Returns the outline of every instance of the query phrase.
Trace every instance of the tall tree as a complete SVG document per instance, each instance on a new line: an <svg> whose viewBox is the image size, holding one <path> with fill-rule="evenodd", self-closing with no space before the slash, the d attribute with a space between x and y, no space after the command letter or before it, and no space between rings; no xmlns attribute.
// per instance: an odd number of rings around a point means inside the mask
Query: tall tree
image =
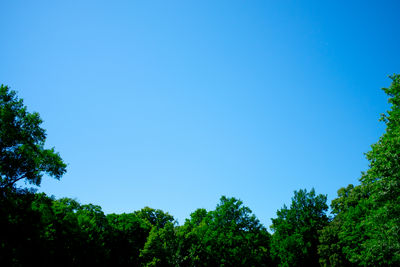
<svg viewBox="0 0 400 267"><path fill-rule="evenodd" d="M0 264L13 266L42 264L47 265L54 259L56 250L54 245L57 231L52 209L53 200L40 194L34 194L34 190L17 188L16 183L21 180L39 186L43 175L46 174L58 179L66 172L66 165L54 148L48 149L44 148L46 137L45 131L41 126L42 121L38 113L29 113L22 99L18 98L16 92L11 90L6 86L0 84Z"/></svg>
<svg viewBox="0 0 400 267"><path fill-rule="evenodd" d="M382 88L389 97L388 102L392 105L387 114L382 114L381 121L385 122L386 126L386 131L380 138L378 142L372 145L372 149L366 155L369 162L369 169L361 176L361 182L370 192L369 198L372 203L372 213L365 219L365 223L370 233L366 241L363 245L365 248L363 255L366 260L373 260L381 264L400 264L400 75L390 76L392 82L389 88Z"/></svg>
<svg viewBox="0 0 400 267"><path fill-rule="evenodd" d="M323 245L320 249L322 261L327 262L326 255L332 252L328 248L335 248L339 253L335 255L344 254L346 260L353 264L368 266L400 266L400 260L400 156L400 75L393 75L390 87L383 89L389 97L388 101L391 105L390 109L386 114L382 114L381 119L386 125L386 130L377 143L373 144L370 151L366 155L369 162L369 168L360 178L361 184L353 188L342 189L338 191L338 198L332 201L332 208L336 215L332 222L337 233L335 238L322 240ZM327 237L331 226L325 229L322 236Z"/></svg>
<svg viewBox="0 0 400 267"><path fill-rule="evenodd" d="M32 184L39 186L44 173L58 179L66 172L66 165L61 158L59 154L55 152L54 148L46 149L44 147L46 136L45 130L40 126L42 121L38 113L29 113L23 103L23 100L18 98L15 91L9 90L9 87L2 85L0 87L0 189L13 188L18 180L25 180Z"/></svg>
<svg viewBox="0 0 400 267"><path fill-rule="evenodd" d="M318 238L318 231L327 225L329 219L326 214L328 207L326 203L327 198L326 195L316 195L314 188L309 192L303 190L295 191L290 208L284 207L277 211L277 218L272 219L273 225L271 226L273 233L271 243L271 252L274 259L281 266L318 266L318 254L317 247L319 243Z"/></svg>

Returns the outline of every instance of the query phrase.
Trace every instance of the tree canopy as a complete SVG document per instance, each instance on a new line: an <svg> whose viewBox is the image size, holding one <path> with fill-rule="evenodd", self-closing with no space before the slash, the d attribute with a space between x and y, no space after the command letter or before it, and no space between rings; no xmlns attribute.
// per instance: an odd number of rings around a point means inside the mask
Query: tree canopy
<svg viewBox="0 0 400 267"><path fill-rule="evenodd" d="M400 165L399 157L400 153L400 75L390 76L392 82L389 88L382 88L389 97L388 101L391 105L390 109L386 114L382 114L381 119L386 125L386 130L377 143L373 144L370 151L366 155L369 162L369 169L363 173L360 179L361 184L357 186L350 185L346 188L339 189L338 198L332 201L332 209L335 217L330 225L322 231L321 240L323 246L320 247L321 257L321 262L327 265L340 266L344 263L359 265L386 265L395 266L400 265Z"/></svg>
<svg viewBox="0 0 400 267"><path fill-rule="evenodd" d="M309 192L303 190L295 191L289 209L285 206L281 209L277 211L277 218L271 220L273 223L271 227L273 231L271 246L272 255L275 261L279 262L279 266L314 266L318 265L318 253L317 248L319 243L318 238L319 236L318 231L328 224L328 218L326 214L328 207L326 203L327 199L327 195L316 195L315 190L313 189Z"/></svg>
<svg viewBox="0 0 400 267"><path fill-rule="evenodd" d="M222 197L214 210L198 209L193 212L183 225L178 225L173 216L161 210L148 207L128 213L116 214L104 214L100 206L91 204L81 204L76 199L50 197L31 188L16 187L16 182L23 180L38 186L44 173L58 179L66 172L66 165L55 150L44 148L46 137L45 130L40 126L42 121L37 113L29 113L21 100L5 85L0 88L0 266L207 266L400 266L400 75L393 75L391 87L383 89L389 95L390 110L380 118L386 125L386 131L366 155L369 162L369 169L363 172L358 185L349 185L338 190L337 196L331 203L331 218L327 214L327 195L317 194L314 189L294 191L290 206L283 206L272 220L271 235L255 215L241 200L231 197Z"/></svg>
<svg viewBox="0 0 400 267"><path fill-rule="evenodd" d="M27 111L27 107L23 105L23 100L18 98L15 91L10 90L8 86L1 85L0 88L0 189L14 187L16 182L23 179L30 183L38 186L41 182L42 177L44 173L58 179L66 172L66 165L61 158L59 154L55 152L54 148L48 149L44 148L46 137L46 131L40 126L42 121L38 113L31 113Z"/></svg>

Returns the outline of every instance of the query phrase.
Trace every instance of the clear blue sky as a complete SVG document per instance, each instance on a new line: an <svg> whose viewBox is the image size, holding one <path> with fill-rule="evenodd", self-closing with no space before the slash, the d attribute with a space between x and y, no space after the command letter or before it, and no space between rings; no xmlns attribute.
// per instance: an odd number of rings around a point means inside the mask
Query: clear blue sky
<svg viewBox="0 0 400 267"><path fill-rule="evenodd" d="M168 211L181 223L197 208L214 209L221 195L240 198L267 227L279 208L289 203L294 190L315 187L317 193L328 194L329 203L336 195L337 189L350 183L357 184L361 172L368 167L364 155L384 131L384 125L378 121L379 114L388 109L386 97L380 88L390 85L388 75L400 72L400 26L399 1L228 1L0 1L0 82L17 91L31 111L40 112L47 130L49 147L55 146L68 164L68 173L59 181L45 178L40 189L50 195L76 198L81 202L101 205L106 213L130 212L148 206Z"/></svg>

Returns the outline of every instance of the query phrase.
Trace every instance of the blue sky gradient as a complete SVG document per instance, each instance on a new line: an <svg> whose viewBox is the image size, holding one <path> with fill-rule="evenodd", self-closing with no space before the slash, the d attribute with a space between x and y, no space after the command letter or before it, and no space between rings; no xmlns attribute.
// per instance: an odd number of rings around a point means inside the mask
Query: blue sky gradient
<svg viewBox="0 0 400 267"><path fill-rule="evenodd" d="M197 208L214 209L221 195L240 198L267 227L278 209L289 202L294 190L315 187L317 193L328 194L329 203L335 196L338 189L350 183L357 184L360 173L369 166L363 155L384 131L383 123L378 122L379 114L388 109L387 98L380 88L390 85L388 75L400 72L399 1L209 1L0 1L0 31L0 82L16 90L30 110L40 112L47 130L49 147L55 146L68 164L68 173L60 180L44 179L40 190L55 196L77 198L80 202L101 205L106 213L130 212L148 206L168 211L181 223Z"/></svg>

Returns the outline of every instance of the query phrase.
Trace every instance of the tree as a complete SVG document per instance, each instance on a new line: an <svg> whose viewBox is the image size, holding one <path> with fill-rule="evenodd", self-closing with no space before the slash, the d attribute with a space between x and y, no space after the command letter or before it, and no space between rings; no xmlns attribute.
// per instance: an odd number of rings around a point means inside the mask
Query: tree
<svg viewBox="0 0 400 267"><path fill-rule="evenodd" d="M0 195L0 266L26 266L41 262L38 259L43 252L46 246L42 241L43 224L41 222L41 214L33 209L32 209L31 205L35 198L35 194L27 190L15 190L15 191L8 192L7 197Z"/></svg>
<svg viewBox="0 0 400 267"><path fill-rule="evenodd" d="M108 221L109 227L107 246L109 251L109 263L106 265L113 266L139 266L140 264L139 258L140 252L143 248L153 226L148 221L140 218L135 213L109 214L106 217Z"/></svg>
<svg viewBox="0 0 400 267"><path fill-rule="evenodd" d="M215 210L207 213L204 209L200 209L193 213L190 220L187 220L182 228L178 230L178 235L183 242L180 245L180 257L183 261L182 266L267 266L271 264L269 253L270 235L248 207L244 206L240 200L223 196L220 201Z"/></svg>
<svg viewBox="0 0 400 267"><path fill-rule="evenodd" d="M368 189L370 194L369 199L371 203L371 213L367 216L363 222L368 230L368 236L363 244L364 250L362 254L365 260L372 262L372 260L380 265L383 264L400 265L400 178L400 75L390 76L392 82L389 88L382 88L389 97L388 102L392 105L387 114L382 114L381 119L386 125L386 132L380 137L379 141L371 146L372 149L366 155L369 162L369 169L362 176L360 180L363 186Z"/></svg>
<svg viewBox="0 0 400 267"><path fill-rule="evenodd" d="M152 230L151 230L143 249L141 250L140 255L142 262L142 266L179 266L178 262L177 247L177 238L174 225L170 222L167 222L163 228L158 228L153 226Z"/></svg>
<svg viewBox="0 0 400 267"><path fill-rule="evenodd" d="M46 138L46 134L44 129L40 127L42 121L38 113L29 113L23 103L23 100L18 98L15 91L9 90L9 87L2 85L0 87L0 189L13 188L16 182L24 179L30 183L39 186L44 173L58 179L66 172L66 165L61 158L59 154L55 152L54 148L48 149L44 148Z"/></svg>
<svg viewBox="0 0 400 267"><path fill-rule="evenodd" d="M167 213L169 212L164 212L161 210L157 209L153 209L149 207L146 207L142 209L134 212L135 215L140 218L147 221L148 222L153 226L157 227L158 228L162 228L169 222L173 223L174 219L171 215Z"/></svg>
<svg viewBox="0 0 400 267"><path fill-rule="evenodd" d="M197 210L190 214L190 219L186 219L184 225L177 227L178 253L180 262L180 266L197 266L206 265L207 253L203 246L202 241L203 236L201 233L205 226L204 221L208 214L206 210L201 208Z"/></svg>
<svg viewBox="0 0 400 267"><path fill-rule="evenodd" d="M271 252L274 260L278 261L280 266L319 266L317 247L319 243L318 238L318 231L327 225L329 219L326 214L328 207L326 203L327 198L326 195L316 195L314 188L309 192L303 190L295 191L290 208L285 205L282 209L277 211L277 218L272 219L273 224L271 228L274 232L272 236L271 245Z"/></svg>
<svg viewBox="0 0 400 267"><path fill-rule="evenodd" d="M53 200L41 194L35 194L34 190L17 188L16 183L21 180L39 186L43 175L46 174L58 179L66 172L66 165L58 154L53 149L44 149L46 134L44 129L40 127L42 121L38 113L29 113L22 99L18 99L15 91L9 90L8 86L0 85L0 92L0 227L0 264L13 266L42 264L48 265L61 255L56 248L57 240L59 236L57 230L57 222L54 218L52 208ZM72 242L69 237L69 247ZM69 250L58 250L63 252Z"/></svg>
<svg viewBox="0 0 400 267"><path fill-rule="evenodd" d="M78 224L79 228L81 232L81 235L85 237L83 244L85 248L85 253L82 259L81 265L87 266L88 265L93 265L98 266L105 262L107 258L106 244L108 233L108 222L100 206L91 204L87 204L85 205L81 205L76 212Z"/></svg>
<svg viewBox="0 0 400 267"><path fill-rule="evenodd" d="M365 203L366 195L360 186L355 187L351 184L344 188L340 188L338 191L338 198L334 199L331 204L332 214L336 215L320 232L320 244L318 248L318 252L320 256L320 264L323 266L351 266L356 265L350 261L350 258L355 261L354 257L359 257L359 253L360 247L358 242L364 234L364 229L360 229L360 218L362 218L362 213L367 212L365 205L360 205L361 201ZM343 229L352 229L351 234L349 231L344 237L343 233L344 233Z"/></svg>
<svg viewBox="0 0 400 267"><path fill-rule="evenodd" d="M369 169L363 173L360 179L361 184L355 187L350 187L338 190L338 198L332 201L332 207L335 217L330 225L322 231L321 262L328 263L327 255L334 253L342 260L345 255L345 260L355 265L372 266L400 266L400 162L399 158L400 148L400 75L393 75L390 87L382 89L388 94L391 107L387 114L382 114L381 119L386 125L386 131L375 144L371 145L371 151L365 154L369 162ZM328 234L333 226L337 234Z"/></svg>

